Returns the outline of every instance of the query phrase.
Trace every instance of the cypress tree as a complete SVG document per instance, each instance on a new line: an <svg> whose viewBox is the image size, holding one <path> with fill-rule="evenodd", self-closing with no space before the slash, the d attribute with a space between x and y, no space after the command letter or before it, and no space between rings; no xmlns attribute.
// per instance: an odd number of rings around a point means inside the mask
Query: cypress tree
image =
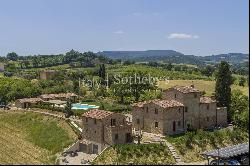
<svg viewBox="0 0 250 166"><path fill-rule="evenodd" d="M230 110L231 98L231 86L233 82L232 75L231 76L230 66L227 62L223 61L222 61L219 66L216 76L216 82L215 93L215 97L218 103L217 102L217 106L222 107L227 107L228 113L228 121L231 122L232 118Z"/></svg>

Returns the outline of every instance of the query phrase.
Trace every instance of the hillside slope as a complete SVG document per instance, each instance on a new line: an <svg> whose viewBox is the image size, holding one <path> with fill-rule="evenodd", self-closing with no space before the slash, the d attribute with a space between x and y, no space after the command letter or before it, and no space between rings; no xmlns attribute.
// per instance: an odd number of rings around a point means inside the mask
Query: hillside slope
<svg viewBox="0 0 250 166"><path fill-rule="evenodd" d="M0 132L1 130L0 139L0 164L51 164L55 164L55 154L62 151L66 147L71 144L75 140L76 136L71 129L66 123L62 121L58 121L52 118L43 116L39 114L19 112L5 112L0 110Z"/></svg>

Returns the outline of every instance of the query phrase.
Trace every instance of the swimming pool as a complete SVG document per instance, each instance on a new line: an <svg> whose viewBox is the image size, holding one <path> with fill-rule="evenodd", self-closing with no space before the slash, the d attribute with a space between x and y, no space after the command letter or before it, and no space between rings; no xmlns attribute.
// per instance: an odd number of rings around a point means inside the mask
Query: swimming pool
<svg viewBox="0 0 250 166"><path fill-rule="evenodd" d="M72 109L80 109L84 110L93 109L99 108L99 106L93 105L84 104L76 103L77 104L72 104Z"/></svg>

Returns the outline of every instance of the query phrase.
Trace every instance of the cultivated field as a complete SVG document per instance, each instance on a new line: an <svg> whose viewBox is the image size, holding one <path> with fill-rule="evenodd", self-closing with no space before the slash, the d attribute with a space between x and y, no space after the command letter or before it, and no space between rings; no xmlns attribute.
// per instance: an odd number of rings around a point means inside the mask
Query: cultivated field
<svg viewBox="0 0 250 166"><path fill-rule="evenodd" d="M0 139L0 164L55 164L55 160L56 158L55 154L62 151L66 147L70 145L76 138L76 136L66 122L57 120L52 118L33 113L17 112L5 112L0 109L0 132L1 130Z"/></svg>
<svg viewBox="0 0 250 166"><path fill-rule="evenodd" d="M165 89L170 88L177 85L182 86L194 84L195 88L199 89L200 91L204 91L207 93L204 95L210 96L214 93L215 89L215 81L197 80L171 80L167 81L160 81L159 86L160 88ZM244 87L236 85L232 85L232 90L234 90L238 89L242 91L244 95L250 96L249 95L248 90L249 92L249 88L248 86L244 86Z"/></svg>
<svg viewBox="0 0 250 166"><path fill-rule="evenodd" d="M136 145L130 144L132 145L116 145L107 149L99 156L97 158L93 163L94 164L99 165L127 165L131 163L135 164L136 165L146 165L165 164L170 165L175 163L175 162L169 151L167 147L159 144L152 144Z"/></svg>

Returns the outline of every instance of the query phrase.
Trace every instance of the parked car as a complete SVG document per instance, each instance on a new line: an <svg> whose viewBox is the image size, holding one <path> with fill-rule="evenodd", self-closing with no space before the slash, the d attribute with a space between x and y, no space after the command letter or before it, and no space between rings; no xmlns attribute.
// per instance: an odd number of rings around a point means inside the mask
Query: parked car
<svg viewBox="0 0 250 166"><path fill-rule="evenodd" d="M243 165L249 165L249 156L242 156L240 160L240 163Z"/></svg>
<svg viewBox="0 0 250 166"><path fill-rule="evenodd" d="M224 160L220 159L218 164L218 160L212 160L210 163L210 165L241 165L237 160L233 159Z"/></svg>
<svg viewBox="0 0 250 166"><path fill-rule="evenodd" d="M225 161L223 160L219 160L219 162L218 164L218 160L212 160L209 165L225 165Z"/></svg>
<svg viewBox="0 0 250 166"><path fill-rule="evenodd" d="M10 107L7 105L0 105L0 108L2 108L6 110L10 110Z"/></svg>
<svg viewBox="0 0 250 166"><path fill-rule="evenodd" d="M71 157L73 157L78 156L77 152L72 152L68 155Z"/></svg>
<svg viewBox="0 0 250 166"><path fill-rule="evenodd" d="M65 158L61 160L63 161L61 162L68 163L69 163L67 159Z"/></svg>

